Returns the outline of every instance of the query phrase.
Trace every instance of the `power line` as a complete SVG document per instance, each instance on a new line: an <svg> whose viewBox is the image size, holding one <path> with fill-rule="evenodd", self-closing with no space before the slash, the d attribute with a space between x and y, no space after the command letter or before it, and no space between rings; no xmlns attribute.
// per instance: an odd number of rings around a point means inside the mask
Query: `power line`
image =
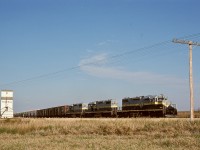
<svg viewBox="0 0 200 150"><path fill-rule="evenodd" d="M34 80L47 77L61 73L68 71L74 70L84 66L91 65L98 64L98 63L106 60L106 58L104 59L94 61L96 62L91 62L83 64L82 64L72 67L61 70L60 70L53 72L45 74L40 75L33 77L21 80L8 83L4 84L1 84L0 86L7 86L11 85L18 84ZM171 40L167 40L167 41L160 42L152 45L147 46L133 50L127 51L120 54L114 55L109 57L109 59L112 59L119 58L123 56L130 55L134 53L145 53L146 51L146 54L150 54L152 52L148 52L149 49L152 49L159 46L163 46L168 44L171 43ZM192 38L199 37L200 35L200 33L196 33L198 34L193 34L182 37L183 38Z"/></svg>
<svg viewBox="0 0 200 150"><path fill-rule="evenodd" d="M86 63L72 67L65 69L50 73L44 74L37 76L29 78L22 80L12 82L0 85L1 86L7 86L11 85L18 84L34 80L47 77L61 73L68 71L74 70L84 66L93 65L98 64L98 63L106 60L108 58L103 58L105 59L97 60L93 62ZM141 48L134 50L125 52L120 54L114 55L109 57L109 59L113 59L118 58L123 56L128 55L139 52L141 53L142 49L143 51L145 50L156 47L163 44L165 42L160 42L162 43L159 43L152 45L142 48Z"/></svg>

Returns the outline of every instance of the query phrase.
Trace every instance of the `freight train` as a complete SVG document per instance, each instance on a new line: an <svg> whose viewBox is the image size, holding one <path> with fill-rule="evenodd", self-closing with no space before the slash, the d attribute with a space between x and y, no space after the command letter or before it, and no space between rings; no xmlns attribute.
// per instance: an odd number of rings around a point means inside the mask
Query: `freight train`
<svg viewBox="0 0 200 150"><path fill-rule="evenodd" d="M151 95L145 96L131 97L133 98L127 97L122 99L122 109L119 109L116 100L111 99L91 102L87 104L83 103L81 103L70 105L66 105L54 107L43 109L29 111L25 112L17 113L14 114L15 117L30 117L39 118L48 117L46 118L61 117L72 118L81 117L86 118L107 117L157 117L176 116L177 114L177 110L175 105L170 103L167 98L163 95L162 94L160 95Z"/></svg>

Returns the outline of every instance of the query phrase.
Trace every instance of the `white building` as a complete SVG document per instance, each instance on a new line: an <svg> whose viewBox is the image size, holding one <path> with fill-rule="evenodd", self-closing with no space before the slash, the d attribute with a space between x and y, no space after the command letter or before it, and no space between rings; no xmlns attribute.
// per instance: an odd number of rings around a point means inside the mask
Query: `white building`
<svg viewBox="0 0 200 150"><path fill-rule="evenodd" d="M1 118L13 118L13 91L11 90L2 90L1 93L1 107L0 114Z"/></svg>

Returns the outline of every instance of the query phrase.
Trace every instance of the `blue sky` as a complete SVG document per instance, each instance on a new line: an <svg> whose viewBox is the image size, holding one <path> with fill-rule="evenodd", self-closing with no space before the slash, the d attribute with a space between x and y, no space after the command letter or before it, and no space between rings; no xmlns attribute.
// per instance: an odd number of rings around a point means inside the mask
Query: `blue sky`
<svg viewBox="0 0 200 150"><path fill-rule="evenodd" d="M200 23L199 16L200 12L199 8L200 4L199 0L170 0L162 1L154 0L150 1L144 0L63 0L20 0L16 1L12 0L6 1L0 0L0 50L1 54L0 65L1 69L0 80L0 89L7 89L14 90L14 111L23 111L79 102L89 102L104 99L112 98L117 100L120 105L122 97L145 95L165 94L174 103L176 103L179 110L189 110L189 106L188 49L188 45L175 44L170 41L174 38L181 38L200 42ZM200 47L193 46L193 71L195 91L195 109L200 108L200 70L199 65Z"/></svg>

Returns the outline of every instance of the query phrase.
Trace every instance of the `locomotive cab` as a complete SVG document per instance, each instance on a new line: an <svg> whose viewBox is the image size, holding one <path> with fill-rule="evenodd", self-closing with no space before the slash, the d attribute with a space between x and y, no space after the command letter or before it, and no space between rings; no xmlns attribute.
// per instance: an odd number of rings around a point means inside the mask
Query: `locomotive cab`
<svg viewBox="0 0 200 150"><path fill-rule="evenodd" d="M118 108L117 103L115 100L109 99L110 100L96 101L96 107L97 111L108 110L106 111L117 110L117 106Z"/></svg>
<svg viewBox="0 0 200 150"><path fill-rule="evenodd" d="M88 108L87 104L83 103L78 103L80 104L73 104L73 107L72 108L74 112L83 112L87 110Z"/></svg>
<svg viewBox="0 0 200 150"><path fill-rule="evenodd" d="M97 107L96 106L96 102L90 102L88 105L88 111L92 111L90 112L96 111Z"/></svg>

